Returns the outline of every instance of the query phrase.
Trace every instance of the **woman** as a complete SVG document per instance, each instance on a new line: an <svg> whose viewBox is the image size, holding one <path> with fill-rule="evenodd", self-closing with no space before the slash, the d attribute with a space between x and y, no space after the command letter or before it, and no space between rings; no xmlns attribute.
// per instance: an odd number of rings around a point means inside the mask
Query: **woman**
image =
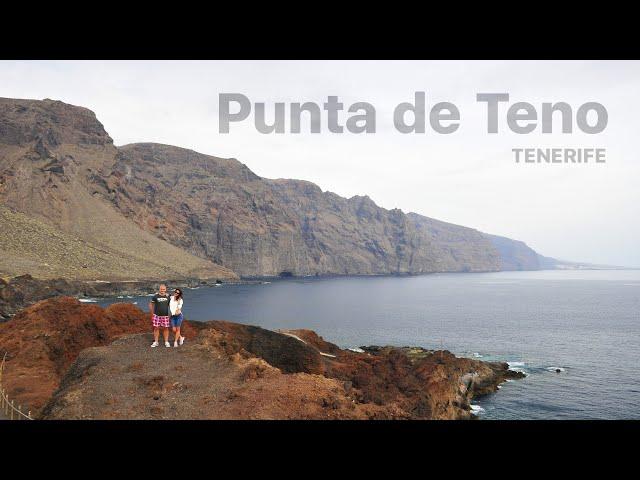
<svg viewBox="0 0 640 480"><path fill-rule="evenodd" d="M175 336L174 341L174 347L184 344L185 337L181 336L181 326L184 319L182 312L183 300L182 289L176 288L173 295L171 296L169 305L171 314L170 323Z"/></svg>

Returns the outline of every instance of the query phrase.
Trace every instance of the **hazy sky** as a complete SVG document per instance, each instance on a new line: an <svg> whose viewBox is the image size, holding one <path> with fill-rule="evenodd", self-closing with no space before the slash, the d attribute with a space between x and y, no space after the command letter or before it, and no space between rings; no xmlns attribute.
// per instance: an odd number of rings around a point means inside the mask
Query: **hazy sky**
<svg viewBox="0 0 640 480"><path fill-rule="evenodd" d="M417 212L435 218L522 240L540 253L562 259L640 267L640 208L638 146L640 103L640 62L488 62L484 61L426 62L329 61L104 62L0 62L0 97L54 99L92 109L118 146L134 142L159 142L189 148L212 155L237 158L263 177L305 179L346 197L368 194L380 206ZM232 124L230 134L218 134L218 93L243 93L253 102L266 102L267 119L273 118L274 102L313 102L322 105L330 94L338 96L346 108L339 117L342 125L350 115L346 111L353 102L367 101L376 107L377 134L329 133L325 111L320 135L308 133L308 124L303 121L301 134L290 134L287 112L287 134L260 134L254 127L252 114L244 123ZM491 135L486 132L486 105L476 101L476 93L503 92L510 94L510 103L525 101L535 104L540 116L542 102L568 102L574 109L574 133L562 135L559 120L553 134L542 134L540 127L528 135L518 135L506 129L506 107L500 106L499 133ZM450 136L434 133L428 126L425 134L401 134L393 127L393 109L399 102L413 101L414 91L426 91L428 111L436 102L454 102L461 112L460 128ZM524 147L607 148L607 164L516 164L511 149ZM575 113L584 102L600 101L608 110L609 126L599 135L581 133L575 124Z"/></svg>

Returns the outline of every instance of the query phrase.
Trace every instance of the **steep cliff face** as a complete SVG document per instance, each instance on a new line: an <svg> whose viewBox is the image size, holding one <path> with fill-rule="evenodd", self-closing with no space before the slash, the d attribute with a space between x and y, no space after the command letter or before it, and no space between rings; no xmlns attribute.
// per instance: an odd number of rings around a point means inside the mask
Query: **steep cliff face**
<svg viewBox="0 0 640 480"><path fill-rule="evenodd" d="M408 216L422 235L429 239L431 247L431 255L438 271L497 271L501 269L501 255L485 234L473 229L433 219L410 212Z"/></svg>
<svg viewBox="0 0 640 480"><path fill-rule="evenodd" d="M184 251L140 228L125 218L96 192L104 182L104 176L111 173L119 155L111 139L93 113L86 109L54 101L0 99L0 215L3 221L2 244L6 254L0 261L0 272L6 275L31 274L44 278L60 277L83 279L101 279L172 278L191 276L235 278L233 272Z"/></svg>
<svg viewBox="0 0 640 480"><path fill-rule="evenodd" d="M381 208L365 195L346 199L306 181L260 178L236 159L223 159L172 146L153 144L135 144L117 147L90 110L50 100L41 101L0 99L0 204L2 216L15 218L5 236L11 251L11 263L0 259L0 273L90 279L207 277L234 278L234 272L246 277L288 275L360 274L404 274L539 268L534 252L522 244L411 213ZM64 262L70 251L76 252L73 262ZM44 245L60 246L48 251Z"/></svg>
<svg viewBox="0 0 640 480"><path fill-rule="evenodd" d="M519 270L537 270L552 267L553 259L546 259L549 261L543 261L544 257L540 256L523 242L514 240L504 237L486 234L486 236L500 254L500 270L508 271Z"/></svg>
<svg viewBox="0 0 640 480"><path fill-rule="evenodd" d="M120 147L121 154L102 192L122 213L143 228L197 255L209 258L245 276L270 276L290 273L294 275L420 273L443 271L495 271L500 269L500 257L492 243L480 232L413 214L406 215L398 209L387 210L378 206L368 197L343 198L306 181L260 178L236 160L218 158L171 146L152 144L135 144Z"/></svg>

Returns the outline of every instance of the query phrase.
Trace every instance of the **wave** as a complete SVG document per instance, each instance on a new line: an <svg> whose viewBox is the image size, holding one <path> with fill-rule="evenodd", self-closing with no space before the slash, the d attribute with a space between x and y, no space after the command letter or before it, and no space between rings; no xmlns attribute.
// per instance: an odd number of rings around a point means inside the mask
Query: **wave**
<svg viewBox="0 0 640 480"><path fill-rule="evenodd" d="M79 298L78 300L83 303L97 303L98 301L97 299L89 298Z"/></svg>
<svg viewBox="0 0 640 480"><path fill-rule="evenodd" d="M517 372L522 373L526 376L529 376L529 372L524 368L526 364L525 362L517 361L507 361L508 367L509 370Z"/></svg>
<svg viewBox="0 0 640 480"><path fill-rule="evenodd" d="M474 358L483 358L483 355L477 352L473 352L473 354L472 354Z"/></svg>
<svg viewBox="0 0 640 480"><path fill-rule="evenodd" d="M481 415L485 413L485 409L482 407L478 405L471 404L470 406L471 408L471 413L476 416Z"/></svg>
<svg viewBox="0 0 640 480"><path fill-rule="evenodd" d="M365 353L365 351L363 349L355 347L356 348L346 348L349 350L358 353Z"/></svg>

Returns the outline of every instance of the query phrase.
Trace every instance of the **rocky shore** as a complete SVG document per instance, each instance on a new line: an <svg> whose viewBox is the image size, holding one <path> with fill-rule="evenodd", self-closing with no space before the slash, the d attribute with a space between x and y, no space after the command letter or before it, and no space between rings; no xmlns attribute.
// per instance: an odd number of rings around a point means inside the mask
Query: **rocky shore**
<svg viewBox="0 0 640 480"><path fill-rule="evenodd" d="M0 322L5 321L22 309L41 300L57 296L66 296L99 298L123 295L141 295L155 292L158 287L158 280L114 281L91 281L69 280L63 278L53 279L41 279L35 278L30 275L23 275L6 279L0 278ZM174 287L189 288L220 283L220 279L181 278L183 279L167 279L162 281ZM233 280L229 283L243 282L240 280Z"/></svg>
<svg viewBox="0 0 640 480"><path fill-rule="evenodd" d="M0 349L9 352L3 384L11 397L29 406L38 418L49 419L289 419L472 419L470 401L475 396L494 392L507 378L519 378L523 375L509 370L507 364L457 357L445 350L435 351L414 347L362 347L362 352L344 350L308 330L269 331L258 327L222 321L199 322L187 321L185 331L187 341L182 348L150 348L149 316L131 304L114 304L105 309L67 297L54 297L35 303L0 325Z"/></svg>

